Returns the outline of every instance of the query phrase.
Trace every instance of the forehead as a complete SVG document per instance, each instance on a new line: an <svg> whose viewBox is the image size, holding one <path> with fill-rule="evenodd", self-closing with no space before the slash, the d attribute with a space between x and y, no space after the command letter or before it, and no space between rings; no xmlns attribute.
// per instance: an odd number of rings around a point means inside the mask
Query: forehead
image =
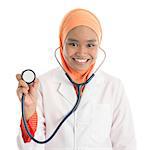
<svg viewBox="0 0 150 150"><path fill-rule="evenodd" d="M84 40L89 40L93 39L98 40L97 33L96 35L95 31L90 28L86 26L79 26L74 28L67 34L67 35L66 39L73 38L71 39Z"/></svg>

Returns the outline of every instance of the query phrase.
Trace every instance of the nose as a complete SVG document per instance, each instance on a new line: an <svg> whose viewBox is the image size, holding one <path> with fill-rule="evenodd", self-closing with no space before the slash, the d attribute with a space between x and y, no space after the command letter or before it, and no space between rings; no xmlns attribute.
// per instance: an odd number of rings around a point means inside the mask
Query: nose
<svg viewBox="0 0 150 150"><path fill-rule="evenodd" d="M87 51L85 47L84 46L80 46L78 49L78 53L81 55L87 54L86 53Z"/></svg>

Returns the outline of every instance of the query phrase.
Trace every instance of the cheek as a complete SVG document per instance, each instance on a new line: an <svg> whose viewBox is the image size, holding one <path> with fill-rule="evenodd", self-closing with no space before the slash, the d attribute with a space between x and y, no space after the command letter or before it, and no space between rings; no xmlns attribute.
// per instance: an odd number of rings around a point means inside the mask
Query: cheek
<svg viewBox="0 0 150 150"><path fill-rule="evenodd" d="M98 50L96 49L94 50L92 50L90 54L91 54L94 59L98 58L97 57Z"/></svg>
<svg viewBox="0 0 150 150"><path fill-rule="evenodd" d="M63 55L67 58L73 55L75 52L74 50L67 47L66 46L63 50Z"/></svg>

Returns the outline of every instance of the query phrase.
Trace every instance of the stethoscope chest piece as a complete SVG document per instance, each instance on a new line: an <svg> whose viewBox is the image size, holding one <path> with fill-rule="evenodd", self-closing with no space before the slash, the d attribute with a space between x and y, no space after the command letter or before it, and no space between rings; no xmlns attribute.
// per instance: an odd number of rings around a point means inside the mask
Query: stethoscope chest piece
<svg viewBox="0 0 150 150"><path fill-rule="evenodd" d="M21 75L22 80L23 80L28 84L32 84L30 83L34 82L35 78L36 80L36 75L34 71L30 69L27 69L23 71Z"/></svg>

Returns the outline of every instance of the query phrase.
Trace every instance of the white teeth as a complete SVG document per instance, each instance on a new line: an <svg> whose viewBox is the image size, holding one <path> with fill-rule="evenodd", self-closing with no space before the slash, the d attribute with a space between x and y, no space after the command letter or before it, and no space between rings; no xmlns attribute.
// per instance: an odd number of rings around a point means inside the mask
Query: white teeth
<svg viewBox="0 0 150 150"><path fill-rule="evenodd" d="M88 60L86 59L76 59L75 57L75 61L82 63L84 63Z"/></svg>

